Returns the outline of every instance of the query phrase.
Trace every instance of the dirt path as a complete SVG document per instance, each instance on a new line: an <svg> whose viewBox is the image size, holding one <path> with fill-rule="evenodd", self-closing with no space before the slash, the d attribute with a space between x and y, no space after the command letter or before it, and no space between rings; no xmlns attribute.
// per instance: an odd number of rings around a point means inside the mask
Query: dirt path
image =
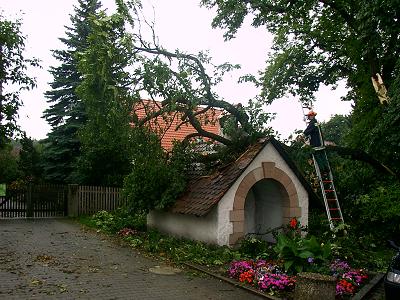
<svg viewBox="0 0 400 300"><path fill-rule="evenodd" d="M257 296L218 280L207 277L191 276L187 270L171 275L158 275L148 270L157 266L164 266L162 262L152 260L129 248L121 246L105 237L90 231L85 231L77 224L71 221L62 219L36 220L0 220L0 299L134 299L227 299L231 300L238 299L263 299Z"/></svg>

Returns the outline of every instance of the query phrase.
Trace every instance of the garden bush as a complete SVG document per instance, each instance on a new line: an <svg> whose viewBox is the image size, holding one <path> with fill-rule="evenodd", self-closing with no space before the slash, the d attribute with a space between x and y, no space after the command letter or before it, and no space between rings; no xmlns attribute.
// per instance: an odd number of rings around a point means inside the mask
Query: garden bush
<svg viewBox="0 0 400 300"><path fill-rule="evenodd" d="M96 227L105 232L112 233L116 233L124 228L129 228L136 229L141 231L145 230L146 226L146 214L131 214L128 209L123 208L119 208L113 212L108 212L103 210L98 212L92 216L91 221L92 225Z"/></svg>
<svg viewBox="0 0 400 300"><path fill-rule="evenodd" d="M277 241L274 250L277 253L278 257L284 261L285 272L294 273L305 271L315 271L315 269L319 267L323 268L323 267L331 256L331 245L329 242L325 243L318 242L316 237L311 235L303 236L302 231L304 231L297 219L293 218L290 222L288 226L284 227L282 231L275 236Z"/></svg>
<svg viewBox="0 0 400 300"><path fill-rule="evenodd" d="M257 238L252 236L250 236L240 241L240 244L238 250L244 257L256 259L269 259L274 253L272 244L266 241Z"/></svg>

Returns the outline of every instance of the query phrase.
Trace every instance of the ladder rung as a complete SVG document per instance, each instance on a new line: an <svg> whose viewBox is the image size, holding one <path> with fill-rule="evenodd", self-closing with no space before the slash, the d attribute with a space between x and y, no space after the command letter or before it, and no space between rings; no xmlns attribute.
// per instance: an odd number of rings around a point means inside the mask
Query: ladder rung
<svg viewBox="0 0 400 300"><path fill-rule="evenodd" d="M341 211L337 197L332 175L331 170L323 174L322 175L320 167L314 155L312 155L313 162L317 176L318 176L319 183L325 203L325 208L327 213L331 228L332 230L333 221L344 223L343 217ZM327 159L325 150L325 146L317 150L323 150L326 159ZM333 196L335 198L329 198ZM332 217L333 214L336 217Z"/></svg>

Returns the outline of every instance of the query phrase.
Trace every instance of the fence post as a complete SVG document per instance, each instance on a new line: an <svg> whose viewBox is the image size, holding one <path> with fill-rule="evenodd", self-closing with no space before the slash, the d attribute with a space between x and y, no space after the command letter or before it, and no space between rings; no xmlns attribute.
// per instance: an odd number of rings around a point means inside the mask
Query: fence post
<svg viewBox="0 0 400 300"><path fill-rule="evenodd" d="M33 216L33 209L32 192L32 183L29 183L26 195L27 199L26 197L26 217L28 218L32 218Z"/></svg>
<svg viewBox="0 0 400 300"><path fill-rule="evenodd" d="M80 187L76 184L69 184L68 187L68 217L77 217L79 214L79 204L78 189Z"/></svg>

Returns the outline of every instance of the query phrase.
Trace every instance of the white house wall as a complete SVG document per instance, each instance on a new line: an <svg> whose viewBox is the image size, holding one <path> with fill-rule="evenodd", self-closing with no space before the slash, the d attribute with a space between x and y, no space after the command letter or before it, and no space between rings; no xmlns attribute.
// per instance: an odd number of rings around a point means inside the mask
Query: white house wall
<svg viewBox="0 0 400 300"><path fill-rule="evenodd" d="M160 231L174 236L203 241L207 243L216 244L217 242L217 207L214 207L210 213L203 217L197 217L192 215L176 214L159 211L151 211L147 216L147 225L150 227L155 227Z"/></svg>

